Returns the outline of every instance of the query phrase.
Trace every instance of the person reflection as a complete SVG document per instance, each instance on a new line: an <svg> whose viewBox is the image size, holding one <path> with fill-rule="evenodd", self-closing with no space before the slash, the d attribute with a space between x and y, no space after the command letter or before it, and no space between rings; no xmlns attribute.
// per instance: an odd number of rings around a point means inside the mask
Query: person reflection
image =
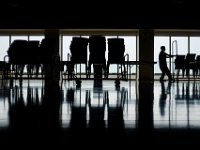
<svg viewBox="0 0 200 150"><path fill-rule="evenodd" d="M167 97L168 93L170 96L171 87L171 83L169 80L168 85L166 90L165 85L165 83L164 82L160 82L161 84L161 92L159 102L160 112L161 116L165 116L165 109Z"/></svg>

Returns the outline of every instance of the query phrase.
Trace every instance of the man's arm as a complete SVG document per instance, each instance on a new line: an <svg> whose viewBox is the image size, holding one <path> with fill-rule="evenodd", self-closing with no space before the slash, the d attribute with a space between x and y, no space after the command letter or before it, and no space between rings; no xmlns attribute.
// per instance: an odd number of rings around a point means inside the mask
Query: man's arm
<svg viewBox="0 0 200 150"><path fill-rule="evenodd" d="M177 56L175 55L171 55L166 53L166 57L169 58Z"/></svg>

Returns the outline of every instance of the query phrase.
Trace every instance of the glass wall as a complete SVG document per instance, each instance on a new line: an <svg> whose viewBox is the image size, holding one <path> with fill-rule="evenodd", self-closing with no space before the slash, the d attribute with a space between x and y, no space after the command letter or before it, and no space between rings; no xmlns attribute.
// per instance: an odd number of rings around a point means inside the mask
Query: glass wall
<svg viewBox="0 0 200 150"><path fill-rule="evenodd" d="M7 51L9 47L9 36L0 36L0 61L4 61L4 57L7 55Z"/></svg>
<svg viewBox="0 0 200 150"><path fill-rule="evenodd" d="M36 40L41 42L44 37L45 36L32 35L30 37L29 35L29 40Z"/></svg>
<svg viewBox="0 0 200 150"><path fill-rule="evenodd" d="M165 46L166 48L166 53L174 55L187 55L187 53L199 53L198 49L200 49L200 37L181 36L180 36L155 36L154 39L154 61L155 61L158 63L154 65L154 73L156 74L160 74L161 72L159 66L159 62L158 58L160 50L160 46ZM175 74L175 58L177 57L173 57L167 59L168 66L173 74L174 72Z"/></svg>
<svg viewBox="0 0 200 150"><path fill-rule="evenodd" d="M196 37L192 36L190 38L190 53L196 53L196 55L200 55L200 37Z"/></svg>
<svg viewBox="0 0 200 150"><path fill-rule="evenodd" d="M154 61L158 62L154 66L154 70L155 74L160 74L161 72L159 68L158 57L160 50L160 46L164 45L166 48L166 52L168 53L181 55L185 55L188 53L195 53L196 55L200 55L200 36L188 36L180 35L182 36L175 35L171 36L166 34L164 35L155 35L154 40ZM26 36L23 32L23 35L18 34L16 35L9 34L7 35L0 35L0 61L3 61L8 49L10 44L16 39L33 40L37 40L41 41L44 37L44 35L31 35L27 34ZM124 36L126 35L120 36L110 36L106 35L106 40L109 38L114 38L118 37L120 38L124 38L125 50L125 54L129 54L129 61L136 61L136 35L130 36ZM71 41L73 36L81 36L79 35L68 36L66 35L61 35L61 60L66 61L68 60L68 54L70 54L70 49L69 49ZM174 71L174 60L175 58L171 59L168 59L168 64L171 71ZM111 69L113 73L115 73L117 69L116 70L116 65L111 65ZM131 68L131 73L136 73L136 69L134 64ZM108 47L106 47L106 58L107 60L108 51ZM81 69L84 70L85 65L81 65ZM88 37L86 38L90 37L86 35L81 37Z"/></svg>
<svg viewBox="0 0 200 150"><path fill-rule="evenodd" d="M11 43L15 40L20 40L18 39L25 40L37 40L41 41L44 37L43 35L16 35L18 36L14 35L0 35L0 61L4 61L4 57L7 55L7 51Z"/></svg>
<svg viewBox="0 0 200 150"><path fill-rule="evenodd" d="M171 39L171 53L177 55L187 55L185 54L189 53L189 47L188 38L190 37L186 36L172 36ZM177 42L177 46L175 46L174 44L175 40ZM177 50L176 48L177 47Z"/></svg>
<svg viewBox="0 0 200 150"><path fill-rule="evenodd" d="M15 40L28 40L28 36L11 36L11 43Z"/></svg>

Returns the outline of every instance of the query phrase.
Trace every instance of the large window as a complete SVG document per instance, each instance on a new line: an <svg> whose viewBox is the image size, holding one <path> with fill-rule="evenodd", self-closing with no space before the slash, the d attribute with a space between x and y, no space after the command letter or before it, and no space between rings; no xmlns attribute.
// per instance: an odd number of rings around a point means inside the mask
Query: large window
<svg viewBox="0 0 200 150"><path fill-rule="evenodd" d="M180 35L182 36L176 35L171 36L166 34L164 35L155 36L154 39L154 61L158 62L154 66L154 73L156 74L160 74L161 72L159 67L159 63L158 57L160 50L160 46L164 45L166 48L166 52L168 53L181 55L185 55L188 53L195 53L196 55L200 55L200 36L186 36ZM44 35L28 35L30 34L24 35L24 32L23 35L18 34L16 35L9 34L7 35L1 35L0 38L0 61L3 61L8 49L10 44L15 40L17 39L30 40L37 40L41 41L44 37ZM106 39L111 38L124 38L125 50L125 54L129 54L129 61L135 61L136 59L136 36L123 35L123 36L117 35L119 36L115 35L109 36L110 35L105 35ZM61 35L61 60L66 61L69 59L68 57L70 53L70 49L69 49L71 41L74 36L78 36L89 38L89 36L87 35L73 35L69 36L65 35ZM168 65L172 72L173 70L174 72L174 61L175 57L171 59L167 59ZM115 73L117 71L116 66L117 65L111 65L110 68L111 72ZM135 66L134 64L131 68L131 73L135 73L136 71ZM106 51L105 55L107 61L108 53L108 47L106 43ZM81 65L81 71L85 70L84 65ZM88 51L88 57L89 55L89 49Z"/></svg>
<svg viewBox="0 0 200 150"><path fill-rule="evenodd" d="M166 48L166 53L168 53L174 55L185 55L190 52L190 53L195 51L189 51L189 45L191 43L191 45L192 44L190 49L197 49L198 45L197 47L198 40L196 39L191 38L190 41L188 40L189 38L188 36L155 36L154 39L154 61L158 62L155 66L154 64L154 73L161 73L159 66L159 59L158 58L160 50L160 46L165 46ZM167 60L168 66L172 72L176 71L174 70L175 66L174 65L175 57L172 58L168 59ZM191 42L189 43L188 44L188 41ZM171 40L171 44L170 42ZM200 45L199 46L200 48Z"/></svg>
<svg viewBox="0 0 200 150"><path fill-rule="evenodd" d="M36 35L32 36L33 35L29 36L29 40L36 40L41 42L44 37L45 36L38 36Z"/></svg>
<svg viewBox="0 0 200 150"><path fill-rule="evenodd" d="M200 37L190 37L190 53L196 53L196 55L200 55Z"/></svg>
<svg viewBox="0 0 200 150"><path fill-rule="evenodd" d="M15 40L28 40L28 36L11 36L11 43Z"/></svg>
<svg viewBox="0 0 200 150"><path fill-rule="evenodd" d="M4 61L4 57L7 55L7 51L9 47L9 36L0 36L0 61Z"/></svg>
<svg viewBox="0 0 200 150"><path fill-rule="evenodd" d="M178 37L180 36L172 36L171 39L171 51L172 49L171 53L173 54L180 55L185 55L189 52L188 45L188 37L184 36ZM176 47L173 43L176 41L177 42L177 46Z"/></svg>
<svg viewBox="0 0 200 150"><path fill-rule="evenodd" d="M40 41L45 37L42 35L20 35L14 36L16 35L4 35L0 36L0 61L4 61L4 57L7 55L7 51L11 43L15 40L36 40Z"/></svg>

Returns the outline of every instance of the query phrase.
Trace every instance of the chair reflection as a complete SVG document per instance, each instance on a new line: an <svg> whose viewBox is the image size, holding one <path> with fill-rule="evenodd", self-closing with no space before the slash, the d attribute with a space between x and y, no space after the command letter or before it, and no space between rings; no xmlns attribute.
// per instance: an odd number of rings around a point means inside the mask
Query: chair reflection
<svg viewBox="0 0 200 150"><path fill-rule="evenodd" d="M123 129L124 127L124 116L123 112L124 110L124 106L126 102L127 98L127 92L123 87L121 91L117 91L116 90L117 94L116 104L112 106L109 102L108 105L108 128L113 129L117 129L115 128L120 129L118 128ZM108 95L109 93L107 92L108 102L109 100L109 95Z"/></svg>
<svg viewBox="0 0 200 150"><path fill-rule="evenodd" d="M71 113L70 128L75 129L83 129L87 128L92 129L104 129L106 128L111 129L115 129L124 128L124 120L123 116L124 106L128 97L127 96L127 91L124 87L120 90L116 90L111 92L109 97L109 91L107 90L100 90L95 88L93 91L89 90L84 90L86 91L79 89L77 92L75 89L71 89L67 91L67 101L71 108ZM82 95L85 94L84 96Z"/></svg>
<svg viewBox="0 0 200 150"><path fill-rule="evenodd" d="M10 127L13 128L24 128L22 129L31 128L29 127L33 128L37 127L39 123L41 102L41 97L43 97L39 94L39 90L36 86L36 88L30 87L28 85L27 89L17 86L15 86L12 90L12 95L10 99L9 100L9 113ZM27 95L24 94L27 93Z"/></svg>
<svg viewBox="0 0 200 150"><path fill-rule="evenodd" d="M89 128L105 128L105 111L107 99L106 100L105 92L101 92L101 90L97 90L93 91L93 98L89 97L88 101L89 111Z"/></svg>
<svg viewBox="0 0 200 150"><path fill-rule="evenodd" d="M83 102L81 94L81 90L74 91L76 90L74 89L69 89L67 92L67 99L70 104L71 108L71 113L70 128L77 129L81 129L86 128L87 123L86 120L86 112L87 104L86 100L88 99L88 91L86 91L86 94L85 101ZM76 98L75 97L75 91L76 93L77 94L77 92L79 92L79 96L80 96L78 100L77 95L76 94Z"/></svg>

